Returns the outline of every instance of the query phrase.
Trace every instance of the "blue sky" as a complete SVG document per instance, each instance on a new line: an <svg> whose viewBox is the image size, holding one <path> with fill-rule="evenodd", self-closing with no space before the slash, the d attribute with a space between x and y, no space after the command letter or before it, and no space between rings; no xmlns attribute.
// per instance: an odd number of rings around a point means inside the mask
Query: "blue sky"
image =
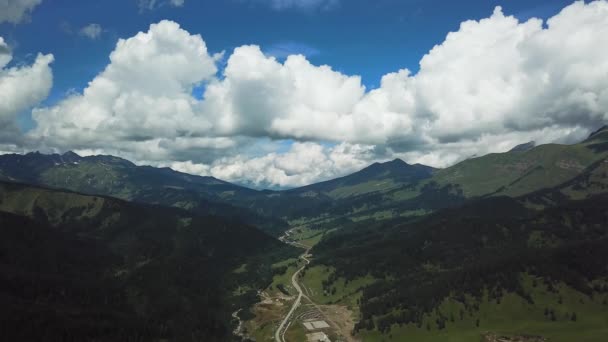
<svg viewBox="0 0 608 342"><path fill-rule="evenodd" d="M151 10L140 10L137 0L78 1L64 0L49 0L41 3L32 13L30 22L18 25L6 23L0 25L0 33L13 47L15 61L33 59L32 55L41 52L54 54L54 85L47 103L51 104L60 99L71 89L80 90L107 65L109 55L119 38L130 37L162 19L174 20L189 32L201 34L211 52L230 51L236 47L247 44L258 44L267 52L283 58L285 53L305 53L313 64L327 64L348 75L361 75L367 88L377 87L382 75L404 67L417 72L419 59L436 44L443 40L448 32L457 30L462 21L487 17L497 5L503 6L505 12L526 19L533 16L545 18L555 14L571 1L556 0L462 1L422 0L356 0L342 1L337 7L328 10L295 8L278 10L259 1L238 0L216 1L186 1L183 7L164 6ZM90 23L98 23L104 30L96 41L79 35L76 31Z"/></svg>
<svg viewBox="0 0 608 342"><path fill-rule="evenodd" d="M397 158L438 167L446 167L471 156L504 151L527 141L573 143L608 121L608 61L608 0L584 1L545 0L473 1L405 0L106 0L10 0L0 5L0 152L64 152L71 149L83 154L115 154L141 164L169 166L184 172L208 175L256 187L292 187L341 176L375 162Z"/></svg>

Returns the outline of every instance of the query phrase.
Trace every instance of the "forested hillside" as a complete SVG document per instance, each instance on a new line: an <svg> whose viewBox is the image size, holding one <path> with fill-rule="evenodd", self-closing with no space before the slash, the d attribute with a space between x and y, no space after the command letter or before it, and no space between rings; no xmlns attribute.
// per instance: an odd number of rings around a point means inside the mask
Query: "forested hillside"
<svg viewBox="0 0 608 342"><path fill-rule="evenodd" d="M72 152L68 152L62 155L54 154L29 153L24 155L13 154L0 156L0 180L13 181L75 191L90 194L116 197L124 200L182 208L199 215L214 215L237 219L256 226L274 235L279 234L285 227L285 221L259 214L244 206L234 206L229 203L249 202L251 198L262 196L260 192L213 178L197 176L178 172L168 168L156 168L148 166L138 166L127 160L112 156L98 156L82 157ZM236 197L239 201L231 200Z"/></svg>
<svg viewBox="0 0 608 342"><path fill-rule="evenodd" d="M255 301L257 289L263 288L272 280L271 264L296 253L293 249L250 226L212 216L196 216L184 210L134 204L111 198L84 195L17 184L0 183L0 225L3 236L0 243L1 293L2 306L0 332L4 338L13 340L76 341L121 341L186 340L225 341L232 338L231 312L250 305ZM238 273L232 272L246 263L247 267ZM245 291L234 292L237 288L249 289Z"/></svg>
<svg viewBox="0 0 608 342"><path fill-rule="evenodd" d="M587 296L591 301L604 298L607 292L608 266L608 196L601 195L578 201L573 201L539 211L527 208L524 203L528 200L499 197L476 201L457 208L440 211L426 218L405 222L395 220L377 224L364 224L346 231L338 231L320 242L313 250L316 257L314 264L334 266L335 272L326 286L332 288L332 279L345 278L349 280L370 275L377 281L364 288L360 302L361 318L356 329L362 331L373 329L388 333L394 325L414 325L420 327L432 320L433 329L443 329L454 322L454 316L464 318L459 310L448 312L442 305L447 299L457 303L470 315L478 316L479 305L488 300L498 303L508 294L514 294L533 306L537 299L525 285L530 276L553 292L563 285Z"/></svg>

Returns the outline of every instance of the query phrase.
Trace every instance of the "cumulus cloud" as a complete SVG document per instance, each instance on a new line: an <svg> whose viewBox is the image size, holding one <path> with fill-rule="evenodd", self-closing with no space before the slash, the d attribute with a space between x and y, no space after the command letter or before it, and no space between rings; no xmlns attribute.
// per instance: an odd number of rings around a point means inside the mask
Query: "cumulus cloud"
<svg viewBox="0 0 608 342"><path fill-rule="evenodd" d="M103 31L101 25L95 23L91 23L81 28L79 32L80 34L81 35L93 40L94 40L100 37Z"/></svg>
<svg viewBox="0 0 608 342"><path fill-rule="evenodd" d="M417 115L421 115L428 128L424 134L440 142L447 142L478 138L490 134L502 134L514 131L529 131L549 126L568 127L574 126L593 127L608 119L608 112L600 104L606 101L608 79L602 76L608 73L606 58L608 54L608 2L599 1L587 4L576 2L548 21L546 30L541 20L533 19L521 24L516 18L503 15L501 8L497 7L492 16L479 22L469 21L462 24L458 32L450 33L442 44L437 46L422 59L420 72L411 79L415 85L411 90L416 93Z"/></svg>
<svg viewBox="0 0 608 342"><path fill-rule="evenodd" d="M10 47L7 45L2 37L0 37L0 68L2 68L8 64L12 59L12 53Z"/></svg>
<svg viewBox="0 0 608 342"><path fill-rule="evenodd" d="M29 135L57 147L92 148L125 144L148 149L153 154L163 140L184 137L200 138L200 132L206 132L210 125L204 117L199 115L198 104L192 94L194 88L212 77L216 72L215 60L220 56L209 56L205 43L199 35L191 35L174 22L164 21L150 26L149 32L141 32L129 39L120 39L110 57L110 63L84 90L82 94L73 94L54 107L34 109L33 117L39 125Z"/></svg>
<svg viewBox="0 0 608 342"><path fill-rule="evenodd" d="M306 185L317 181L330 179L347 173L354 172L366 166L375 159L373 147L343 143L332 147L327 147L317 143L309 142L301 143L295 142L288 151L281 153L274 152L258 157L253 158L245 155L240 155L218 159L209 165L197 164L190 161L171 163L170 167L184 172L211 176L259 188L280 188Z"/></svg>
<svg viewBox="0 0 608 342"><path fill-rule="evenodd" d="M204 110L209 113L214 113L219 119L216 123L216 131L226 134L244 134L250 136L269 136L277 138L349 140L357 133L366 134L368 124L348 113L366 92L359 76L347 76L333 70L328 66L314 66L302 55L290 55L283 64L272 57L265 56L258 46L243 46L236 49L228 60L223 80L209 85L205 94Z"/></svg>
<svg viewBox="0 0 608 342"><path fill-rule="evenodd" d="M422 58L418 74L405 69L384 75L378 88L369 90L364 87L359 76L346 75L326 65L312 65L304 55L291 55L281 62L255 45L237 47L229 56L221 76L216 74L218 57L209 53L202 38L184 31L176 23L165 21L151 26L149 31L119 42L110 57L111 62L81 94L72 95L53 107L36 109L32 114L38 125L29 136L41 144L54 148L104 149L159 163L177 162L176 167L197 170L232 180L244 179L253 184L298 185L336 175L332 155L334 149L342 146L344 158L361 161L401 156L408 161L443 166L474 155L503 151L528 140L573 142L608 120L608 1L602 0L589 3L575 2L545 23L536 18L522 22L497 7L492 15L479 21L466 21ZM254 155L246 148L258 138L301 140L285 153L270 152ZM301 158L319 166L312 169L292 168L289 161ZM339 147L329 148L319 142L330 142ZM202 83L205 92L193 95ZM365 158L359 156L358 148L365 151Z"/></svg>
<svg viewBox="0 0 608 342"><path fill-rule="evenodd" d="M0 23L6 22L16 24L20 23L28 18L32 10L42 2L42 0L0 0Z"/></svg>
<svg viewBox="0 0 608 342"><path fill-rule="evenodd" d="M53 55L48 55L38 54L32 65L24 65L7 68L8 63L12 60L12 54L10 49L1 36L0 39L0 142L4 142L9 139L15 139L18 135L18 131L15 124L15 119L18 114L34 106L47 97L52 85L52 72L49 65L53 60Z"/></svg>
<svg viewBox="0 0 608 342"><path fill-rule="evenodd" d="M608 71L608 2L599 1L588 4L577 2L549 20L545 29L541 20L534 19L521 23L514 17L504 15L499 6L487 20L463 22L459 31L449 34L444 42L431 50L421 61L420 71L415 76L405 69L383 76L380 88L366 92L358 77L343 75L326 66L313 66L302 56L291 56L282 64L264 55L254 46L237 48L229 59L224 81L210 87L206 93L208 105L216 105L215 111L223 112L223 128L247 134L302 139L344 141L355 143L398 145L401 149L427 147L458 141L475 141L486 135L501 135L516 131L533 132L541 128L554 126L558 129L575 126L591 128L608 119L605 103L608 80L605 76Z"/></svg>
<svg viewBox="0 0 608 342"><path fill-rule="evenodd" d="M253 47L238 48L229 59L223 83L207 91L209 103L218 100L228 123L243 124L238 130L258 134L303 139L345 141L356 143L387 145L400 152L417 151L432 153L450 145L466 144L478 146L479 153L485 146L479 143L489 136L507 141L517 131L522 139L538 139L539 131L563 132L569 130L588 131L608 120L607 98L608 82L608 1L598 1L587 4L576 2L548 21L545 29L541 20L534 19L521 23L514 17L504 15L499 6L487 20L463 22L458 32L449 33L443 43L434 47L421 61L419 71L415 76L404 70L383 76L380 88L365 92L357 77L342 75L325 66L312 66L301 56L290 56L283 65L263 55ZM242 116L253 118L258 127L237 118Z"/></svg>

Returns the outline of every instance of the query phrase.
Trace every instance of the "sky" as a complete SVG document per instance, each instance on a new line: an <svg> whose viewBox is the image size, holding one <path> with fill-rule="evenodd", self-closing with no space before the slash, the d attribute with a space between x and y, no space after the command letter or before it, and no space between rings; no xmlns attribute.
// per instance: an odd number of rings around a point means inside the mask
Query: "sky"
<svg viewBox="0 0 608 342"><path fill-rule="evenodd" d="M120 156L141 164L170 167L183 172L206 175L257 188L290 188L342 176L375 162L401 158L407 162L446 167L469 157L510 150L515 145L534 140L538 143L574 143L608 122L608 1L496 1L478 0L451 2L432 0L110 0L106 1L30 0L0 0L0 152L62 152L73 150L82 155L109 154Z"/></svg>

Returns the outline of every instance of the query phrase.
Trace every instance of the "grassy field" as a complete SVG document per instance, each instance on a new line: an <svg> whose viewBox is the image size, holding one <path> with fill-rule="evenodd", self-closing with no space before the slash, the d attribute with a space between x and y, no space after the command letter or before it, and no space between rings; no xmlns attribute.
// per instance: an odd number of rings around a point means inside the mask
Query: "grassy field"
<svg viewBox="0 0 608 342"><path fill-rule="evenodd" d="M271 284L267 290L272 293L280 292L278 285L282 285L289 291L290 295L296 295L297 293L292 285L291 278L292 276L301 265L301 260L294 258L290 258L292 259L287 259L279 263L273 264L272 267L275 268L288 267L284 273L274 275L273 280Z"/></svg>
<svg viewBox="0 0 608 342"><path fill-rule="evenodd" d="M380 191L392 189L397 187L401 184L395 182L393 179L387 178L388 179L374 180L350 186L342 186L337 188L333 190L328 193L329 196L335 199L347 198L353 196L360 195L372 192Z"/></svg>
<svg viewBox="0 0 608 342"><path fill-rule="evenodd" d="M443 185L451 183L460 185L465 196L469 197L498 192L503 195L516 196L539 189L556 186L575 176L592 163L605 157L605 153L595 153L582 144L574 145L567 145L547 144L523 153L504 153L490 154L482 157L469 159L452 167L438 171L433 180Z"/></svg>
<svg viewBox="0 0 608 342"><path fill-rule="evenodd" d="M274 341L274 334L276 330L284 312L276 308L270 310L266 307L260 305L254 309L255 319L245 322L243 333L256 341Z"/></svg>
<svg viewBox="0 0 608 342"><path fill-rule="evenodd" d="M318 304L328 304L339 303L345 305L356 311L357 301L360 297L360 292L361 288L369 284L374 280L371 277L361 278L346 283L344 279L340 278L331 285L331 289L335 288L335 292L332 290L328 293L323 291L322 282L328 279L333 272L333 269L325 266L316 266L306 270L305 274L300 280L306 289L305 290L309 297Z"/></svg>
<svg viewBox="0 0 608 342"><path fill-rule="evenodd" d="M21 215L33 216L36 210L43 210L50 221L54 224L58 224L62 222L66 216L76 215L83 219L94 217L100 213L105 203L105 199L100 197L83 195L64 192L59 192L38 188L13 189L10 185L0 185L0 196L5 199L0 202L0 210L17 213Z"/></svg>
<svg viewBox="0 0 608 342"><path fill-rule="evenodd" d="M295 258L290 258L272 265L272 269L277 269L287 267L286 271L280 274L275 275L271 284L265 291L266 297L264 297L262 302L255 305L253 311L255 318L244 323L244 333L256 341L270 341L274 340L274 333L280 321L288 311L292 301L285 300L285 295L279 290L278 285L282 284L291 294L295 296L296 292L291 283L291 276L301 265L299 260Z"/></svg>
<svg viewBox="0 0 608 342"><path fill-rule="evenodd" d="M324 230L311 229L306 227L302 227L294 231L291 237L292 240L308 247L312 247L318 243L325 235L330 233L336 229Z"/></svg>
<svg viewBox="0 0 608 342"><path fill-rule="evenodd" d="M304 299L303 298L302 304L296 310L293 315L292 319L294 319L286 332L285 337L286 341L306 341L306 337L307 331L300 320L295 318L299 317L302 314L306 312L311 310L311 307L307 304L311 303Z"/></svg>
<svg viewBox="0 0 608 342"><path fill-rule="evenodd" d="M485 298L480 305L480 310L471 314L464 311L463 305L452 300L445 300L439 311L444 317L453 318L453 322L449 319L445 329L439 330L435 321L439 317L437 312L427 317L420 328L413 325L393 326L390 333L382 334L376 331L360 333L363 341L376 341L459 342L480 341L482 334L489 332L510 335L522 334L543 336L552 342L600 342L608 340L608 307L605 303L608 299L608 295L596 295L593 299L585 295L563 285L558 286L558 294L551 293L542 285L533 288L528 277L526 287L533 297L535 304L530 304L514 294L508 294L498 304ZM554 314L555 320L544 313L547 309ZM571 320L574 312L576 316L576 321ZM461 310L465 312L461 320Z"/></svg>

